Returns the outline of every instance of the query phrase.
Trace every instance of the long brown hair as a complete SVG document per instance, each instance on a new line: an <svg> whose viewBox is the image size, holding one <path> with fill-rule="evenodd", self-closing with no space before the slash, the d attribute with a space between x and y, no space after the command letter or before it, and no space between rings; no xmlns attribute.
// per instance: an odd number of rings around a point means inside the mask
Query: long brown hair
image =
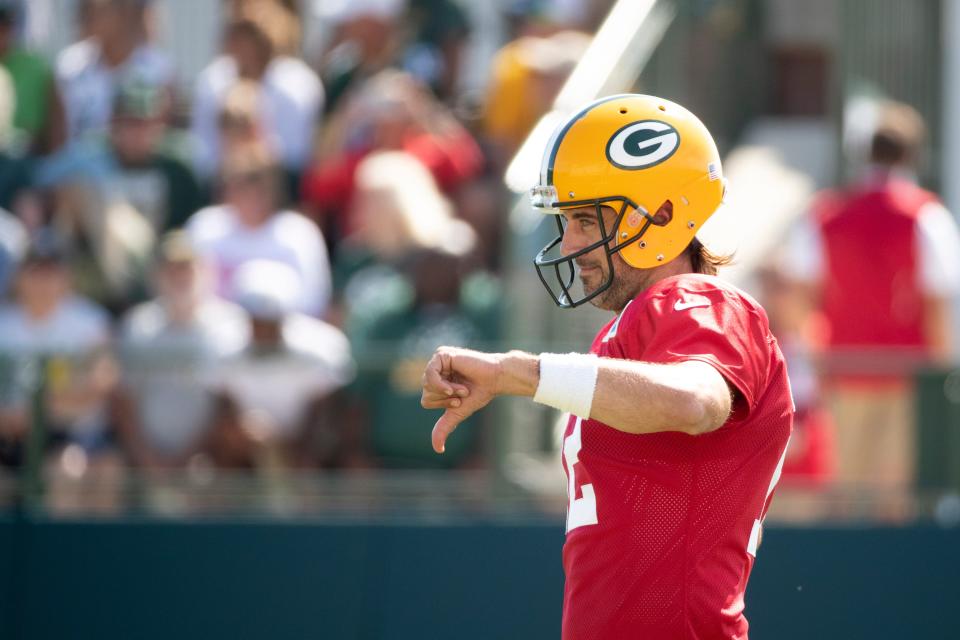
<svg viewBox="0 0 960 640"><path fill-rule="evenodd" d="M709 275L717 275L720 268L731 265L734 261L734 256L731 254L724 255L715 253L706 248L698 238L694 237L686 250L690 258L692 267L694 273Z"/></svg>

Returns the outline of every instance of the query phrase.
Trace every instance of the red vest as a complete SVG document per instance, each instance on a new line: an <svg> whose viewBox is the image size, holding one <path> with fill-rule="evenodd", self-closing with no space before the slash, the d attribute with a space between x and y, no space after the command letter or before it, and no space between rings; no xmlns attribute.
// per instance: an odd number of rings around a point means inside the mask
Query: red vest
<svg viewBox="0 0 960 640"><path fill-rule="evenodd" d="M925 348L923 295L919 283L920 256L917 251L917 216L924 205L937 201L937 197L906 180L892 179L875 187L843 193L829 193L821 197L815 211L825 249L825 271L823 297L823 310L830 327L829 345L836 347L892 347Z"/></svg>

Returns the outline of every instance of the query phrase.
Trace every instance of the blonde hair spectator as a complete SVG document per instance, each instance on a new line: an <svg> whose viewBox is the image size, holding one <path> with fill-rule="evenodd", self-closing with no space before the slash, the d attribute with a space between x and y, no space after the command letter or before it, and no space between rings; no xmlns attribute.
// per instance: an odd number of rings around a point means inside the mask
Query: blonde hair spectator
<svg viewBox="0 0 960 640"><path fill-rule="evenodd" d="M358 166L356 177L356 211L358 218L360 240L381 258L392 259L416 249L435 249L456 255L464 255L472 250L476 242L475 234L470 226L454 217L451 203L440 191L431 173L411 154L399 151L384 151L370 154Z"/></svg>

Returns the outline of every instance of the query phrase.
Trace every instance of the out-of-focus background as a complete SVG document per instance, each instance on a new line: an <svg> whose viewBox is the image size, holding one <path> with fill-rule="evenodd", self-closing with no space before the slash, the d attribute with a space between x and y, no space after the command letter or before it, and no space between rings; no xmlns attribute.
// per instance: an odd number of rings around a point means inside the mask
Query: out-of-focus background
<svg viewBox="0 0 960 640"><path fill-rule="evenodd" d="M946 0L0 0L0 633L6 638L555 638L559 635L565 502L557 414L524 400L500 399L456 431L443 457L432 453L428 434L437 415L419 408L420 372L435 346L450 344L493 350L582 351L607 316L593 309L559 312L541 289L531 258L555 233L528 205L524 192L537 181L541 149L555 124L582 103L612 92L648 92L682 103L700 116L716 137L729 185L725 204L701 238L715 251L735 253L735 265L722 274L761 300L788 360L798 412L795 434L748 593L747 611L755 638L960 638L951 608L960 600L960 312L960 1Z"/></svg>

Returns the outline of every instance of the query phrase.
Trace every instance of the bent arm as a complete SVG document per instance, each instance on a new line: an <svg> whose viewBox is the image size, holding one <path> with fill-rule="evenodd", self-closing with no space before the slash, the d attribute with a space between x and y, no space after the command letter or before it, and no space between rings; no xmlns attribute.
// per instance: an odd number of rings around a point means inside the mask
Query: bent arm
<svg viewBox="0 0 960 640"><path fill-rule="evenodd" d="M621 431L634 434L676 431L695 435L717 429L727 420L732 406L731 390L723 376L708 363L697 361L688 361L672 364L657 364L625 360L600 358L595 361L599 365L588 416ZM540 383L541 356L515 351L499 355L451 347L440 347L430 360L423 374L421 404L426 409L443 409L444 413L435 424L432 435L433 449L442 454L447 438L461 422L500 395L535 397ZM550 376L560 381L559 386L578 384L564 376ZM561 389L551 397L563 399L565 392ZM569 396L581 395L574 386ZM551 406L561 406L563 402L547 402Z"/></svg>
<svg viewBox="0 0 960 640"><path fill-rule="evenodd" d="M589 417L622 431L635 434L677 431L695 435L715 430L726 422L732 407L731 389L721 374L712 366L704 362L693 360L669 364L660 364L618 359L600 358L598 375ZM533 397L539 383L539 356L519 352L511 352L502 356L498 393Z"/></svg>

